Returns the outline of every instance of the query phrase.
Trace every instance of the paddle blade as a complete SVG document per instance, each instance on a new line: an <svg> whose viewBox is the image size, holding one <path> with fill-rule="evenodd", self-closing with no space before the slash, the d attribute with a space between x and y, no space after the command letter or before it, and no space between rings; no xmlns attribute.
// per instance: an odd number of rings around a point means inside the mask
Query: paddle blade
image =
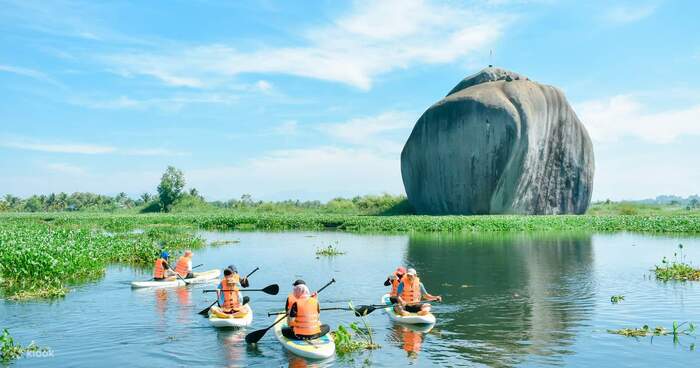
<svg viewBox="0 0 700 368"><path fill-rule="evenodd" d="M257 330L250 333L246 335L245 340L247 344L254 344L258 342L266 333L268 330L268 328L265 329Z"/></svg>
<svg viewBox="0 0 700 368"><path fill-rule="evenodd" d="M377 309L376 308L372 306L368 306L364 305L366 306L358 306L360 307L354 309L355 315L355 316L360 317L365 316Z"/></svg>
<svg viewBox="0 0 700 368"><path fill-rule="evenodd" d="M215 301L208 307L199 312L198 314L205 316L208 316L208 313L211 307L213 307L216 303L216 301Z"/></svg>
<svg viewBox="0 0 700 368"><path fill-rule="evenodd" d="M279 292L279 285L275 284L272 284L262 289L262 291L270 295L277 295Z"/></svg>

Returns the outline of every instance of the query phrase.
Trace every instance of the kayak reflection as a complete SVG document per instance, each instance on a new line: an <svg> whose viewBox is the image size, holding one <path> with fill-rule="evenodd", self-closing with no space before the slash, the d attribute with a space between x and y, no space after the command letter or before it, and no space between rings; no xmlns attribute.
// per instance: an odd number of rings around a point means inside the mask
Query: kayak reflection
<svg viewBox="0 0 700 368"><path fill-rule="evenodd" d="M217 339L221 345L225 354L225 358L228 362L227 366L245 366L244 351L246 345L244 340L246 331L238 329L237 330L227 329L217 329Z"/></svg>
<svg viewBox="0 0 700 368"><path fill-rule="evenodd" d="M332 367L334 362L333 358L322 361L310 361L302 357L289 353L288 352L289 359L289 363L288 368L319 368Z"/></svg>
<svg viewBox="0 0 700 368"><path fill-rule="evenodd" d="M389 336L389 340L398 345L406 352L409 358L416 358L420 351L424 336L426 334L435 326L433 325L412 325L394 324L390 335Z"/></svg>

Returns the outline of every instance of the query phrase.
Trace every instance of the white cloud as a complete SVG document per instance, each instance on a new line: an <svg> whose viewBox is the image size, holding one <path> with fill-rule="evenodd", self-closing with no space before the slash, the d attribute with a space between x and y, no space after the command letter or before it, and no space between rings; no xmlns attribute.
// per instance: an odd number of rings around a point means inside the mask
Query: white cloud
<svg viewBox="0 0 700 368"><path fill-rule="evenodd" d="M388 158L366 149L345 149L333 147L317 147L308 149L282 150L270 152L261 157L249 160L238 165L186 171L187 182L213 198L225 199L248 192L257 198L272 199L293 198L326 200L339 195L350 196L359 194L388 192L393 193L403 193L399 161L395 158ZM284 190L284 194L280 194L280 190Z"/></svg>
<svg viewBox="0 0 700 368"><path fill-rule="evenodd" d="M612 23L616 23L620 24L637 22L652 15L659 6L656 4L645 4L633 3L635 4L626 6L622 5L614 5L607 9L604 15L605 20Z"/></svg>
<svg viewBox="0 0 700 368"><path fill-rule="evenodd" d="M65 163L46 163L46 168L51 171L61 174L76 175L82 175L87 172L81 167Z"/></svg>
<svg viewBox="0 0 700 368"><path fill-rule="evenodd" d="M60 143L55 143L33 142L17 140L13 141L9 140L7 141L1 141L0 146L11 148L27 150L57 153L66 153L85 154L89 155L111 153L116 151L115 147L108 146L88 144Z"/></svg>
<svg viewBox="0 0 700 368"><path fill-rule="evenodd" d="M41 81L50 83L56 85L60 84L54 80L44 73L33 69L26 68L0 64L0 72L5 72L27 77Z"/></svg>
<svg viewBox="0 0 700 368"><path fill-rule="evenodd" d="M120 54L103 57L122 75L138 74L152 76L171 86L199 88L216 86L239 74L246 73L279 73L347 84L365 90L370 89L374 78L379 75L418 64L433 64L454 62L490 45L498 39L509 20L506 15L494 12L484 13L452 3L444 5L417 0L407 1L357 2L349 14L335 20L330 24L310 29L301 35L305 42L304 46L264 47L250 51L242 51L228 45L216 44L190 47L184 46L169 51Z"/></svg>
<svg viewBox="0 0 700 368"><path fill-rule="evenodd" d="M260 80L255 83L256 88L263 92L267 92L271 90L273 87L273 85L269 82L265 80Z"/></svg>
<svg viewBox="0 0 700 368"><path fill-rule="evenodd" d="M669 143L684 135L700 135L700 104L693 105L678 109L655 112L648 111L645 104L632 95L618 95L608 99L588 101L576 105L576 111L594 141L607 142L616 141L623 137L637 137L652 143Z"/></svg>
<svg viewBox="0 0 700 368"><path fill-rule="evenodd" d="M387 111L375 116L364 117L351 119L345 122L328 124L319 124L318 129L331 137L338 139L343 142L355 145L369 147L379 150L396 154L400 151L403 144L407 138L417 118L415 113L400 111Z"/></svg>
<svg viewBox="0 0 700 368"><path fill-rule="evenodd" d="M113 146L77 143L68 143L42 142L34 140L18 139L6 139L0 141L0 147L25 150L54 153L82 154L87 155L112 154L118 154L134 156L181 156L188 155L188 153L175 151L163 148L148 148L144 149L118 148Z"/></svg>
<svg viewBox="0 0 700 368"><path fill-rule="evenodd" d="M288 120L290 121L285 121L280 124L273 129L274 134L285 135L293 135L297 134L298 130L298 122L293 120Z"/></svg>
<svg viewBox="0 0 700 368"><path fill-rule="evenodd" d="M71 98L67 101L74 105L95 109L117 110L126 109L152 109L154 108L166 111L178 111L188 105L201 104L216 104L231 105L239 102L239 96L231 93L201 93L197 94L187 94L158 98L138 99L127 96L121 96L110 99L98 99L82 97Z"/></svg>

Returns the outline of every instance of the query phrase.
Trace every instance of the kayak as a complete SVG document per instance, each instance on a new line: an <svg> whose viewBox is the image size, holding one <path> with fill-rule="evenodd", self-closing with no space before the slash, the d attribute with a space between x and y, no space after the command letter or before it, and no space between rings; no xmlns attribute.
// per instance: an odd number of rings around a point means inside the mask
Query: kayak
<svg viewBox="0 0 700 368"><path fill-rule="evenodd" d="M213 327L230 327L237 328L249 326L252 322L253 318L253 313L248 303L242 307L246 313L242 315L238 314L234 316L226 313L222 313L214 309L209 309L209 321Z"/></svg>
<svg viewBox="0 0 700 368"><path fill-rule="evenodd" d="M131 288L144 288L167 287L172 287L183 286L187 284L205 283L210 281L219 277L221 271L217 269L207 271L194 273L195 278L185 279L186 282L179 278L173 280L163 281L148 280L146 281L135 281L131 282Z"/></svg>
<svg viewBox="0 0 700 368"><path fill-rule="evenodd" d="M382 304L389 305L384 310L391 320L399 323L410 324L436 324L436 318L431 312L426 315L419 315L415 313L411 313L407 316L403 316L398 314L394 312L393 306L390 300L390 294L384 294L381 299Z"/></svg>
<svg viewBox="0 0 700 368"><path fill-rule="evenodd" d="M274 332L279 342L289 351L299 356L309 359L325 359L334 355L335 351L335 344L330 332L320 338L309 340L297 340L289 339L282 334L282 329L287 326L287 321L283 321L275 325Z"/></svg>

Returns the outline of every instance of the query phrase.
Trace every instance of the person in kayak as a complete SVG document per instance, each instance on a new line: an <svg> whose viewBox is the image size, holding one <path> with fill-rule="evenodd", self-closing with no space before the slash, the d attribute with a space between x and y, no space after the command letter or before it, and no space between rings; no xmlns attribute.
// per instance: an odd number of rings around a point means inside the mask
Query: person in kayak
<svg viewBox="0 0 700 368"><path fill-rule="evenodd" d="M249 299L246 295L241 302L239 293L240 279L239 275L227 267L224 271L224 277L217 286L217 301L218 307L212 307L212 308L224 313L231 314L239 313L241 310L243 305L249 302Z"/></svg>
<svg viewBox="0 0 700 368"><path fill-rule="evenodd" d="M170 268L169 263L168 265L169 253L166 251L162 251L159 258L154 262L153 280L158 281L164 281L172 276L174 276L174 272Z"/></svg>
<svg viewBox="0 0 700 368"><path fill-rule="evenodd" d="M427 303L420 303L424 300L431 301L442 301L441 296L434 296L428 293L419 278L415 269L409 268L402 280L397 289L397 296L398 302L394 308L395 312L403 316L413 313L420 315L427 315L431 309L431 305Z"/></svg>
<svg viewBox="0 0 700 368"><path fill-rule="evenodd" d="M244 288L248 288L249 286L249 281L246 277L242 277L241 279L240 277L240 286ZM232 264L227 266L227 269L230 269L233 273L238 274L238 273L237 269L235 265Z"/></svg>
<svg viewBox="0 0 700 368"><path fill-rule="evenodd" d="M293 295L295 299L289 310L289 317L292 318L293 324L291 327L283 327L282 334L289 339L304 340L316 339L327 334L330 330L329 326L320 322L320 306L316 294L312 295L305 284L300 284L294 287Z"/></svg>
<svg viewBox="0 0 700 368"><path fill-rule="evenodd" d="M392 304L396 304L398 301L397 297L398 293L397 290L402 278L406 272L406 268L401 266L400 266L390 275L384 283L384 286L391 286L392 288L390 294L390 300Z"/></svg>
<svg viewBox="0 0 700 368"><path fill-rule="evenodd" d="M192 271L192 260L193 254L191 250L186 250L183 256L179 258L176 264L175 271L177 273L182 277L186 279L194 278Z"/></svg>
<svg viewBox="0 0 700 368"><path fill-rule="evenodd" d="M290 292L286 300L285 305L285 313L289 312L290 309L292 305L296 302L296 298L294 296L294 288L299 285L305 285L305 281L301 279L297 279L293 284L293 288L292 292ZM289 327L293 327L293 317L292 319L289 315L287 318L287 322Z"/></svg>

